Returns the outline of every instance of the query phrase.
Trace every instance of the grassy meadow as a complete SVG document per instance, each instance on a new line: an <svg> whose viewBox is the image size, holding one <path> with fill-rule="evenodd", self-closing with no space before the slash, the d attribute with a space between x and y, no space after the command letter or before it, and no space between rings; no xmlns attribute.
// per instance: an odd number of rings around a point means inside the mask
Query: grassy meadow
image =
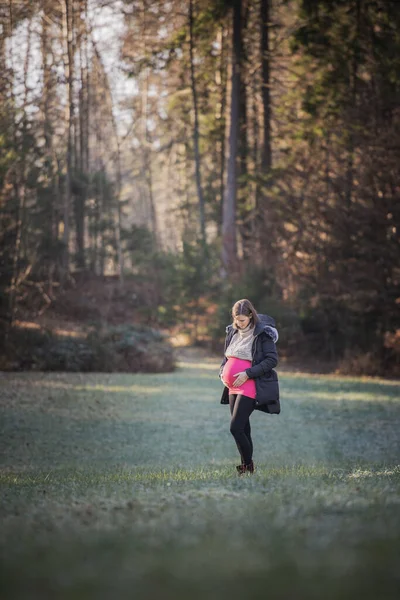
<svg viewBox="0 0 400 600"><path fill-rule="evenodd" d="M280 372L282 413L274 417L256 411L251 418L256 474L238 477L235 468L240 459L229 429L229 407L219 404L222 388L218 375L219 360L205 357L200 363L182 359L176 372L167 374L118 374L0 373L0 520L0 598L59 599L103 598L222 599L374 599L399 598L400 589L400 382Z"/></svg>

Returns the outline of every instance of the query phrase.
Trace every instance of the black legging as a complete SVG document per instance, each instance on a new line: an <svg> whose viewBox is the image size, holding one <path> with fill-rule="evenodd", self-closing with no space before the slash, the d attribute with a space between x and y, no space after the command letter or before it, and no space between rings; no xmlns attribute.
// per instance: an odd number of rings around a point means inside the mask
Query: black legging
<svg viewBox="0 0 400 600"><path fill-rule="evenodd" d="M253 451L253 445L251 437L251 430L249 418L255 407L255 401L254 399L241 394L229 394L230 411L232 416L230 426L230 431L234 438L241 457L242 464L248 464L252 461Z"/></svg>

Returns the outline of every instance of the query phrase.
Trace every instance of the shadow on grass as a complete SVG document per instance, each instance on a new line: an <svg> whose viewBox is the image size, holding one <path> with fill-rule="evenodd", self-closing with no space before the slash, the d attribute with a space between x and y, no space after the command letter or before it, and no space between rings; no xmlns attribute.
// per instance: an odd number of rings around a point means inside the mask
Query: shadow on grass
<svg viewBox="0 0 400 600"><path fill-rule="evenodd" d="M65 531L52 535L40 547L28 544L3 558L0 570L4 597L23 598L129 598L146 599L150 598L183 599L188 597L200 600L212 598L222 600L278 598L349 600L360 597L366 600L398 598L397 535L389 534L383 539L367 526L371 518L370 510L360 508L356 520L358 524L364 524L366 535L355 536L353 527L346 527L346 520L338 520L334 531L328 517L304 520L295 528L292 523L277 524L271 519L268 527L261 521L263 515L253 516L249 530L242 518L214 520L212 514L207 522L180 521L181 528L175 531L172 524L157 536L149 529L141 532L126 526L109 532Z"/></svg>

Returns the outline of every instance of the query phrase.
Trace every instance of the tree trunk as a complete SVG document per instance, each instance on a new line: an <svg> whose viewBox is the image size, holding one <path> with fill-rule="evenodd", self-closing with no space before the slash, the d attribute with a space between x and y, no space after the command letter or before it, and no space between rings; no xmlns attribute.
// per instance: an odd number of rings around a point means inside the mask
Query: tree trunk
<svg viewBox="0 0 400 600"><path fill-rule="evenodd" d="M52 97L55 92L55 79L47 57L51 56L54 63L54 57L50 35L51 33L50 23L51 9L50 2L44 1L43 6L41 42L41 47L43 71L43 95L42 99L43 129L48 177L52 191L51 197L49 201L51 205L46 209L50 220L46 223L47 229L47 236L49 247L52 251L55 246L58 236L57 222L58 200L58 166L55 161L54 157L53 140L53 129L51 118ZM56 263L57 259L51 250L46 261L47 279L47 294L50 299L53 299L53 280L56 269Z"/></svg>
<svg viewBox="0 0 400 600"><path fill-rule="evenodd" d="M87 22L79 18L78 27L79 60L80 64L79 69L80 80L78 117L76 121L75 148L75 153L77 157L75 164L77 172L82 180L79 191L74 196L74 211L76 231L76 264L79 269L85 269L86 265L85 246L85 226L86 208L88 192L88 181L89 175L86 163L86 146L88 142L88 138L86 129L87 109L87 64L85 64L85 46L87 43ZM85 14L87 14L87 0L85 0L84 5ZM79 144L79 156L77 150Z"/></svg>
<svg viewBox="0 0 400 600"><path fill-rule="evenodd" d="M248 159L249 155L248 138L248 130L247 121L248 117L247 104L247 82L243 76L240 85L241 90L239 96L240 107L239 110L239 124L240 134L238 142L239 159L238 174L239 185L238 186L238 218L242 257L245 262L251 255L251 235L252 237L251 209L249 202ZM242 63L246 65L247 59L246 51L243 42L244 33L247 27L249 12L249 4L246 3L241 23L241 43L240 54Z"/></svg>
<svg viewBox="0 0 400 600"><path fill-rule="evenodd" d="M114 224L114 229L117 254L118 271L120 286L123 287L124 283L124 259L121 242L121 227L122 223L121 206L121 190L122 186L121 165L121 157L119 137L117 125L113 114L112 116L112 121L117 148L117 154L116 158L117 164L117 178L116 187L117 191L115 200L117 205L117 210L113 220Z"/></svg>
<svg viewBox="0 0 400 600"><path fill-rule="evenodd" d="M15 239L12 264L13 264L9 298L9 305L10 321L12 325L16 315L17 302L16 301L19 284L20 266L23 249L23 238L24 228L26 224L26 196L27 192L26 179L26 157L27 153L26 149L28 126L27 107L28 101L28 77L31 46L32 21L30 19L28 29L27 44L24 65L24 94L22 110L22 129L20 137L17 134L17 124L14 125L14 140L15 150L19 155L19 161L17 161L16 171L14 179L15 211ZM12 72L14 75L14 69L12 66ZM13 107L15 101L13 98Z"/></svg>
<svg viewBox="0 0 400 600"><path fill-rule="evenodd" d="M226 122L225 114L226 108L227 86L227 80L225 64L225 34L223 24L219 31L219 37L221 49L218 73L218 77L220 82L220 109L218 117L220 120L220 135L219 154L220 158L219 169L219 193L221 213L217 221L217 228L218 238L222 238L222 215L224 192L225 154L226 140L225 124Z"/></svg>
<svg viewBox="0 0 400 600"><path fill-rule="evenodd" d="M63 246L63 262L62 282L64 283L69 273L69 250L70 230L69 223L71 200L71 183L73 159L72 155L74 105L73 100L73 61L74 55L73 50L72 27L72 20L73 0L64 0L63 5L63 25L64 47L64 64L67 89L67 100L65 121L67 133L67 145L66 168L65 187L63 213Z"/></svg>
<svg viewBox="0 0 400 600"><path fill-rule="evenodd" d="M153 191L153 181L150 156L150 146L151 142L148 127L149 112L148 103L148 89L149 73L150 69L146 66L144 70L143 81L143 87L141 97L142 107L141 105L142 127L143 159L143 168L144 178L147 185L149 205L150 211L151 229L153 233L155 246L158 246L159 240L159 236L156 211L154 202ZM142 31L146 32L146 25L145 21L147 8L144 0L142 1ZM146 41L146 36L143 34L143 55L147 54Z"/></svg>
<svg viewBox="0 0 400 600"><path fill-rule="evenodd" d="M265 188L266 184L265 179L270 173L272 166L271 127L271 109L270 86L270 73L271 69L270 60L270 41L269 37L271 13L271 0L260 0L260 9L261 45L260 49L261 59L261 75L262 79L261 86L262 92L263 122L261 156L261 162L260 166L261 178L257 177L256 183L255 198L254 225L254 241L256 248L256 255L260 255L261 243L261 238L260 223L259 216L263 210L265 217L268 217L267 213L268 209L265 205L266 201Z"/></svg>
<svg viewBox="0 0 400 600"><path fill-rule="evenodd" d="M193 0L190 0L189 7L189 38L190 60L191 83L193 100L194 116L194 129L193 133L194 141L195 169L196 185L199 204L200 229L203 248L205 250L207 242L206 235L205 212L204 198L201 180L200 158L199 147L199 133L198 110L198 105L196 83L194 69L194 53L193 30Z"/></svg>
<svg viewBox="0 0 400 600"><path fill-rule="evenodd" d="M262 92L263 114L263 140L261 160L261 169L263 174L268 174L272 165L271 138L271 113L270 90L270 57L269 38L270 16L270 6L271 0L261 0L260 4L261 42L262 78Z"/></svg>
<svg viewBox="0 0 400 600"><path fill-rule="evenodd" d="M86 172L89 174L90 170L90 120L91 116L90 112L91 102L91 83L90 76L91 68L89 54L89 44L88 21L88 0L85 0L85 69L86 93L85 116L85 159L84 163ZM90 186L89 184L88 196L90 190Z"/></svg>
<svg viewBox="0 0 400 600"><path fill-rule="evenodd" d="M231 89L231 101L228 168L227 175L227 185L225 191L223 205L222 242L222 252L221 256L222 264L222 269L221 276L226 278L229 271L236 271L237 248L236 237L236 203L237 169L238 133L239 123L239 100L241 77L241 57L240 53L241 47L241 0L233 0L232 64Z"/></svg>
<svg viewBox="0 0 400 600"><path fill-rule="evenodd" d="M359 62L358 50L357 46L359 37L360 23L360 0L355 0L356 18L356 30L354 42L355 46L353 52L351 71L351 79L349 83L350 90L350 94L348 110L348 117L350 122L348 123L349 131L348 151L345 181L345 199L346 211L348 211L348 217L350 216L354 179L354 158L355 146L354 123L356 117L357 105L357 93L358 89L357 82ZM346 235L346 242L349 242L349 237ZM346 223L349 223L349 219L347 219ZM352 118L354 114L354 119Z"/></svg>

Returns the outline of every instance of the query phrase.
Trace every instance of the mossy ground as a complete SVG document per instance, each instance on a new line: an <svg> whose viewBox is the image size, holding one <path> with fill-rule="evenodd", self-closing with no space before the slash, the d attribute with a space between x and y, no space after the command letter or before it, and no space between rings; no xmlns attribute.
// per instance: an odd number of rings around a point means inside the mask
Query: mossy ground
<svg viewBox="0 0 400 600"><path fill-rule="evenodd" d="M204 359L202 363L180 362L177 372L166 374L101 374L9 373L1 375L1 470L0 595L5 598L101 598L226 599L302 598L353 599L397 598L400 590L400 387L399 382L281 373L282 414L274 417L256 411L251 418L257 473L241 477L236 476L237 450L229 430L229 408L219 404L222 387L217 377L219 362Z"/></svg>

